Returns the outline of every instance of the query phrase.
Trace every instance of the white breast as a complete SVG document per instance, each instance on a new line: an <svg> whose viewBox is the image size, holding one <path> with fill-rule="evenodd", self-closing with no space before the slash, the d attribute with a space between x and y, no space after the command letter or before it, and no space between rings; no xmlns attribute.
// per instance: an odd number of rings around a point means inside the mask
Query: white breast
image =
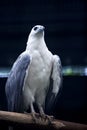
<svg viewBox="0 0 87 130"><path fill-rule="evenodd" d="M39 92L39 94L42 94L44 89L48 89L51 72L52 66L52 54L48 51L46 51L44 55L42 52L42 54L38 51L34 51L31 55L30 53L30 57L32 57L32 59L29 67L27 71L27 76L26 76L23 90L25 101L27 101L26 105L27 103L27 107L29 103L30 105L30 100L34 100L32 101L36 100L34 98L36 93Z"/></svg>
<svg viewBox="0 0 87 130"><path fill-rule="evenodd" d="M39 103L43 104L45 100L46 94L49 84L51 74L52 66L53 56L52 54L48 49L44 41L44 38L38 39L40 38L36 39L38 40L34 39L27 44L26 52L27 50L31 59L30 62L30 64L27 70L25 79L24 84L23 90L24 100L26 106L27 108L30 104L30 103L35 101L38 100L37 102L41 102Z"/></svg>
<svg viewBox="0 0 87 130"><path fill-rule="evenodd" d="M52 66L51 59L52 58L48 57L49 53L45 55L40 54L38 51L35 51L32 55L32 59L28 72L28 83L30 88L34 87L35 89L41 85L41 84L45 84L46 81L46 83L49 82L50 74ZM45 88L45 85L44 86Z"/></svg>

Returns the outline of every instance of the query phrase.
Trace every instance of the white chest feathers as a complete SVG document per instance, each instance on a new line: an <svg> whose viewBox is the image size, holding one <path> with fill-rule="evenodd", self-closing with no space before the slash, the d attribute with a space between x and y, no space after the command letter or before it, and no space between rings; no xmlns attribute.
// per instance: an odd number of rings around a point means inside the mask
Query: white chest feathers
<svg viewBox="0 0 87 130"><path fill-rule="evenodd" d="M32 58L31 61L30 65L28 69L28 73L27 71L28 74L27 79L28 77L27 81L28 79L27 83L28 81L29 87L33 86L32 87L38 86L37 87L43 84L45 85L45 81L46 83L49 82L50 74L51 74L52 64L52 56L50 52L48 51L47 53L46 51L44 55L43 52L41 53L38 51L34 51L31 55Z"/></svg>
<svg viewBox="0 0 87 130"><path fill-rule="evenodd" d="M39 95L40 97L43 96L45 95L45 91L48 89L50 80L51 73L52 67L52 54L47 50L44 52L40 52L36 50L34 51L32 51L34 52L30 54L31 60L30 64L27 70L27 73L25 79L24 88L23 86L24 96L25 100L29 100L27 101L27 105L28 103L29 105L31 100L35 101L35 96L37 95L36 99ZM41 96L40 95L41 93ZM45 100L45 97L44 98Z"/></svg>

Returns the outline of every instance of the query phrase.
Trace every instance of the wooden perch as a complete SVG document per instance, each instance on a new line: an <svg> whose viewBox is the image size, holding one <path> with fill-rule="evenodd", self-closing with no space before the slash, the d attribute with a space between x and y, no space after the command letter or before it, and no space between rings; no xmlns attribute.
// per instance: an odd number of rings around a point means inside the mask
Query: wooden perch
<svg viewBox="0 0 87 130"><path fill-rule="evenodd" d="M32 115L30 114L23 114L12 112L0 111L0 122L6 124L13 126L14 126L16 125L25 127L26 126L30 128L37 129L35 128L39 129L43 129L45 130L47 129L52 130L50 129L59 130L87 130L87 125L85 125L77 123L73 123L65 121L64 121L53 119L51 123L49 121L42 118L41 119L38 113L37 116L38 114L37 118L37 122L34 121Z"/></svg>

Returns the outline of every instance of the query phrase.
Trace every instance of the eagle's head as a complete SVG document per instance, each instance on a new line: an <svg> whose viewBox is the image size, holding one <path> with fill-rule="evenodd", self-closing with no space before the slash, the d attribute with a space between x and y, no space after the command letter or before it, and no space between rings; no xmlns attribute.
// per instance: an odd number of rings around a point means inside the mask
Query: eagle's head
<svg viewBox="0 0 87 130"><path fill-rule="evenodd" d="M34 26L31 30L29 37L44 37L44 31L45 27L41 25L38 25Z"/></svg>

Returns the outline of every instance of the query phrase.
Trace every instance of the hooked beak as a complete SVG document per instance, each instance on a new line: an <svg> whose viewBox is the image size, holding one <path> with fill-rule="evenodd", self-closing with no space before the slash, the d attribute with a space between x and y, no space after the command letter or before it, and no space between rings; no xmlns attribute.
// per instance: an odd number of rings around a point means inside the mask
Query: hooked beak
<svg viewBox="0 0 87 130"><path fill-rule="evenodd" d="M43 26L41 26L39 30L40 31L44 31L45 27Z"/></svg>

